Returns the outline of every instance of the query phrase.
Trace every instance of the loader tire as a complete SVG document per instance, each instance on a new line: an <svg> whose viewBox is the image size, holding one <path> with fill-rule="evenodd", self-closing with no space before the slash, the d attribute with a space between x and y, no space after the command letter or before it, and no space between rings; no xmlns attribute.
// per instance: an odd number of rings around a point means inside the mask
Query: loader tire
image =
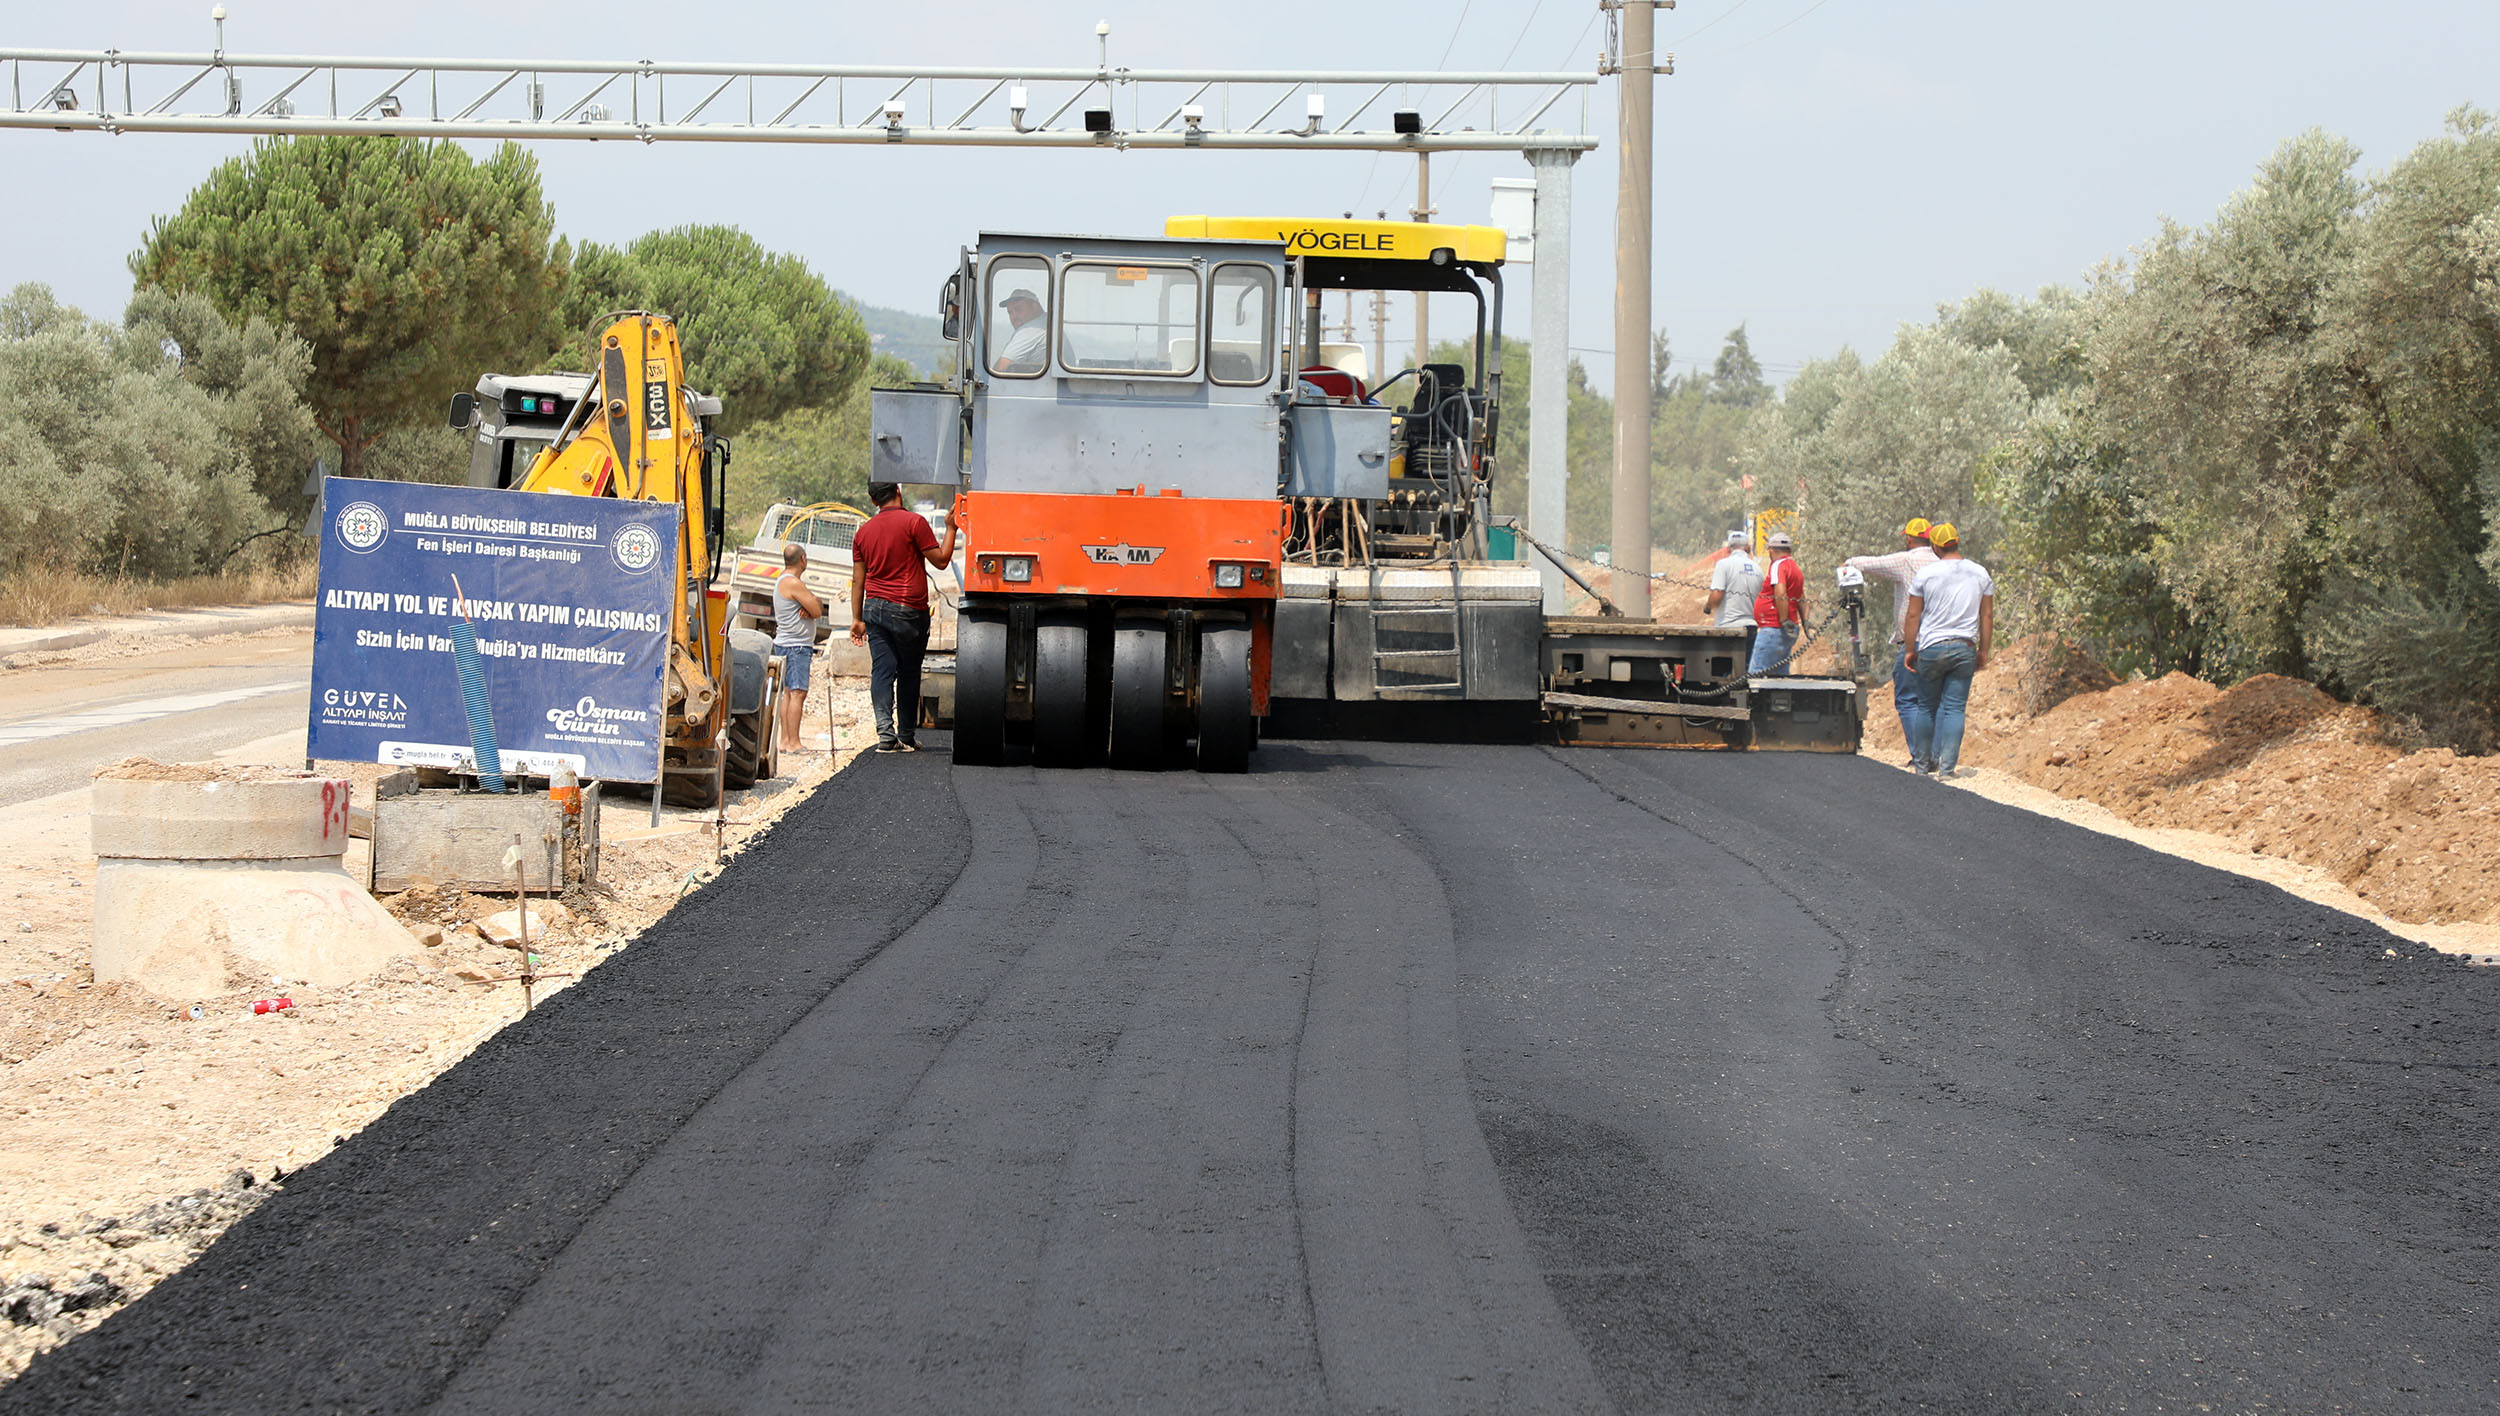
<svg viewBox="0 0 2500 1416"><path fill-rule="evenodd" d="M667 778L662 794L663 802L669 806L692 809L703 809L717 806L721 797L716 785L720 779L707 772L694 775L672 775Z"/></svg>
<svg viewBox="0 0 2500 1416"><path fill-rule="evenodd" d="M770 773L770 749L774 727L766 707L750 713L730 716L725 737L724 784L730 790L745 790Z"/></svg>

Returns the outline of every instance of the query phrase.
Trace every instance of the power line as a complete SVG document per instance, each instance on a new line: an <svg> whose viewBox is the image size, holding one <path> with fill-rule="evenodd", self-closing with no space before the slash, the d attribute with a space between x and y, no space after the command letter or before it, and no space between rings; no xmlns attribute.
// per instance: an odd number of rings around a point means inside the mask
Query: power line
<svg viewBox="0 0 2500 1416"><path fill-rule="evenodd" d="M1537 0L1520 31L1496 68L1506 68L1523 43L1541 11L1545 0ZM1456 160L1455 156L1445 169L1440 185L1445 188L1454 171ZM1433 195L1432 202L1438 206L1438 192ZM1374 154L1376 163L1378 154Z"/></svg>
<svg viewBox="0 0 2500 1416"><path fill-rule="evenodd" d="M1581 45L1602 16L1603 10L1592 14L1577 38L1573 41L1569 51L1560 63L1567 65L1570 61L1570 53L1577 53Z"/></svg>
<svg viewBox="0 0 2500 1416"><path fill-rule="evenodd" d="M1738 0L1735 4L1716 17L1681 37L1685 43L1730 18L1750 4L1752 0Z"/></svg>
<svg viewBox="0 0 2500 1416"><path fill-rule="evenodd" d="M1437 67L1446 67L1450 55L1453 51L1467 17L1472 8L1472 0L1466 0L1453 27L1453 32Z"/></svg>
<svg viewBox="0 0 2500 1416"><path fill-rule="evenodd" d="M1517 53L1542 10L1545 0L1537 0L1518 35L1496 68L1504 68ZM1357 214L1369 204L1369 192L1377 180L1381 153L1375 152L1367 170L1365 182L1358 191L1358 197L1352 208ZM1451 37L1442 57L1444 66L1454 49L1473 1L1466 0L1454 25ZM1593 14L1571 46L1571 50L1576 52L1603 11ZM1437 204L1437 193L1427 199ZM1442 183L1446 183L1449 174L1445 171ZM1449 166L1455 167L1454 157ZM1568 57L1562 62L1567 65Z"/></svg>
<svg viewBox="0 0 2500 1416"><path fill-rule="evenodd" d="M1733 53L1752 46L1773 37L1800 22L1825 6L1831 0L1816 0L1813 4L1793 18L1753 38L1709 52L1724 54Z"/></svg>
<svg viewBox="0 0 2500 1416"><path fill-rule="evenodd" d="M1541 10L1544 0L1537 0L1521 30L1497 68L1506 67L1523 42Z"/></svg>
<svg viewBox="0 0 2500 1416"><path fill-rule="evenodd" d="M1465 1L1453 27L1452 33L1437 67L1446 67L1449 58L1461 33L1468 14L1472 8L1472 0ZM1377 178L1380 153L1376 151L1367 172L1366 181L1358 192L1358 198L1352 209L1358 212L1368 203L1370 188Z"/></svg>

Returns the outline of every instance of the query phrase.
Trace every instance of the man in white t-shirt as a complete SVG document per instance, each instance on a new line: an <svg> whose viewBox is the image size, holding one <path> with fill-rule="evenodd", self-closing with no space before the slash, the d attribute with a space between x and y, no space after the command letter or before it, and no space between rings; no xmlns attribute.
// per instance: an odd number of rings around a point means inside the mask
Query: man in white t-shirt
<svg viewBox="0 0 2500 1416"><path fill-rule="evenodd" d="M1904 629L1906 640L1905 664L1918 676L1922 704L1929 712L1926 739L1914 737L1909 744L1916 772L1944 778L1970 774L1957 766L1970 684L1976 671L1985 666L1992 647L1994 580L1984 567L1964 556L1956 528L1946 522L1933 526L1928 537L1939 561L1917 572L1912 581Z"/></svg>
<svg viewBox="0 0 2500 1416"><path fill-rule="evenodd" d="M1703 608L1717 626L1745 629L1744 650L1734 658L1739 665L1750 661L1755 627L1753 607L1761 588L1762 570L1746 548L1747 538L1742 530L1728 533L1726 554L1714 566Z"/></svg>
<svg viewBox="0 0 2500 1416"><path fill-rule="evenodd" d="M991 368L994 373L1016 375L1038 373L1046 364L1048 324L1042 302L1030 289L1019 288L1010 292L1000 303L1013 330Z"/></svg>
<svg viewBox="0 0 2500 1416"><path fill-rule="evenodd" d="M1917 677L1906 665L1907 640L1904 631L1910 598L1910 586L1916 573L1939 559L1930 544L1931 523L1923 518L1913 518L1902 527L1902 550L1887 555L1850 557L1843 563L1872 579L1888 580L1894 586L1892 642L1897 655L1892 675L1895 705L1907 740L1916 740L1929 729L1923 723L1933 710L1922 701ZM1932 770L1932 766L1914 757L1911 765L1914 770Z"/></svg>

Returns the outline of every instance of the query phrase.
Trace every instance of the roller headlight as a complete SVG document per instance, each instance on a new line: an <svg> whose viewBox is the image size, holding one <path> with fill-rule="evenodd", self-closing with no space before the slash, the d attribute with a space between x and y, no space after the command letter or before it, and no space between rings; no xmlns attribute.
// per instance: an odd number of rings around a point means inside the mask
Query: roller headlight
<svg viewBox="0 0 2500 1416"><path fill-rule="evenodd" d="M1219 589L1239 589L1244 585L1245 566L1235 563L1219 563L1214 568L1214 586Z"/></svg>
<svg viewBox="0 0 2500 1416"><path fill-rule="evenodd" d="M1035 562L1033 557L1016 556L1004 558L1002 578L1009 583L1029 583L1034 579Z"/></svg>

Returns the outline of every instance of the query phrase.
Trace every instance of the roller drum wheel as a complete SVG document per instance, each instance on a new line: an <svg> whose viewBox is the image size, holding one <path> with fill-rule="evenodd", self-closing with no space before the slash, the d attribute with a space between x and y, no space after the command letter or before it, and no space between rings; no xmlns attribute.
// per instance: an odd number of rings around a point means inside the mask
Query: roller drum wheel
<svg viewBox="0 0 2500 1416"><path fill-rule="evenodd" d="M962 765L996 766L1003 758L1007 688L1007 627L1001 611L967 609L959 616L956 680L956 705L953 760Z"/></svg>
<svg viewBox="0 0 2500 1416"><path fill-rule="evenodd" d="M1036 626L1034 665L1032 742L1034 765L1046 767L1084 766L1099 753L1099 740L1089 730L1096 721L1090 694L1087 626L1082 616L1065 614L1042 615Z"/></svg>
<svg viewBox="0 0 2500 1416"><path fill-rule="evenodd" d="M1199 664L1199 705L1196 762L1199 772L1245 773L1255 737L1250 666L1252 635L1247 625L1210 625L1202 631Z"/></svg>
<svg viewBox="0 0 2500 1416"><path fill-rule="evenodd" d="M1159 770L1164 764L1168 728L1166 683L1168 633L1163 624L1119 625L1113 634L1109 748L1111 766L1131 770Z"/></svg>

